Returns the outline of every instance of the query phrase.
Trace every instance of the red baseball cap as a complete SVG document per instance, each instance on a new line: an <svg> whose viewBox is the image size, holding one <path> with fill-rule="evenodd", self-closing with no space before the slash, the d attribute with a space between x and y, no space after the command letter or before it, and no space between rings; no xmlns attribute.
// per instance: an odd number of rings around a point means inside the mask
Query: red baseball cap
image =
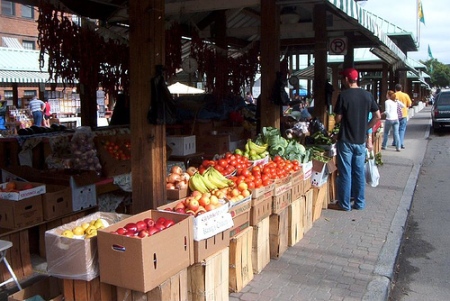
<svg viewBox="0 0 450 301"><path fill-rule="evenodd" d="M356 81L358 78L359 73L358 72L356 69L352 68L346 68L346 69L339 73L350 80L352 80Z"/></svg>

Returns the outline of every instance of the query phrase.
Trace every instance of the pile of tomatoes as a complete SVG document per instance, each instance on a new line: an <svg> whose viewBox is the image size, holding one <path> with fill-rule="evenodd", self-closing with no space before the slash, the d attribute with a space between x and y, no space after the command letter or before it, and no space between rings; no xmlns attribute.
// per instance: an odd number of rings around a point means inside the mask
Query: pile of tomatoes
<svg viewBox="0 0 450 301"><path fill-rule="evenodd" d="M295 160L292 161L284 159L279 156L275 156L273 160L264 165L258 165L251 168L241 169L237 170L236 175L230 177L231 181L232 179L238 186L241 182L245 182L248 186L249 189L259 188L270 185L274 180L286 177L292 173L298 171L301 167L299 162Z"/></svg>
<svg viewBox="0 0 450 301"><path fill-rule="evenodd" d="M242 155L236 154L230 152L226 152L221 159L213 160L203 160L202 164L200 165L198 169L201 175L209 166L212 166L222 174L225 176L229 176L235 172L235 171L239 172L246 169L251 168L252 164L248 158Z"/></svg>

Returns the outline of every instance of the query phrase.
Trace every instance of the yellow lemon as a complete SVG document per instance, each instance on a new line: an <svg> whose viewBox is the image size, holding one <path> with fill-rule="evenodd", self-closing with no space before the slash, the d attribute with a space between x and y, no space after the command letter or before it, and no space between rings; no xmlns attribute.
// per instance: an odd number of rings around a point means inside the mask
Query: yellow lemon
<svg viewBox="0 0 450 301"><path fill-rule="evenodd" d="M73 234L76 235L84 235L84 229L80 226L78 226L73 229L72 230Z"/></svg>
<svg viewBox="0 0 450 301"><path fill-rule="evenodd" d="M97 235L95 234L87 234L89 235L84 235L86 236L83 238L88 239L95 237Z"/></svg>
<svg viewBox="0 0 450 301"><path fill-rule="evenodd" d="M97 219L94 224L95 227L98 228L104 228L104 225L102 220L101 219Z"/></svg>
<svg viewBox="0 0 450 301"><path fill-rule="evenodd" d="M81 224L81 226L85 231L90 225L90 224L86 222L85 222Z"/></svg>
<svg viewBox="0 0 450 301"><path fill-rule="evenodd" d="M71 230L66 230L62 232L61 235L65 237L72 238L73 238L74 234Z"/></svg>
<svg viewBox="0 0 450 301"><path fill-rule="evenodd" d="M96 236L97 232L97 228L94 226L90 226L85 230L85 234L88 235L95 234Z"/></svg>

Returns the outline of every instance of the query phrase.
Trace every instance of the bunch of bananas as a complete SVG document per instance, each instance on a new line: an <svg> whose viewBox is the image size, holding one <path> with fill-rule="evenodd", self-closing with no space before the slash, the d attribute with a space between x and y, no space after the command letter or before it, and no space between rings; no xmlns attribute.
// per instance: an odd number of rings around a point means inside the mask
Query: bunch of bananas
<svg viewBox="0 0 450 301"><path fill-rule="evenodd" d="M210 192L214 190L228 187L234 185L234 181L230 180L224 176L217 170L214 167L210 166L205 171L202 175L198 172L191 176L188 184L191 191L199 191L203 193Z"/></svg>
<svg viewBox="0 0 450 301"><path fill-rule="evenodd" d="M258 160L264 158L268 155L268 144L260 145L256 143L250 139L247 139L247 143L245 145L245 150L243 151L238 149L234 151L236 152L234 153L240 154L250 159L251 160Z"/></svg>

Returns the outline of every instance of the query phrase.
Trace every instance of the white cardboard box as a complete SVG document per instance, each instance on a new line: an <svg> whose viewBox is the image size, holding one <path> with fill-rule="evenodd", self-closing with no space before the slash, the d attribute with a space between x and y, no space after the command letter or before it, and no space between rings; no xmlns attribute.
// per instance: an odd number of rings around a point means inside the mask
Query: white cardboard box
<svg viewBox="0 0 450 301"><path fill-rule="evenodd" d="M166 143L172 150L171 156L183 156L191 154L196 153L196 136L194 135L189 136L179 135L172 135L166 137Z"/></svg>

